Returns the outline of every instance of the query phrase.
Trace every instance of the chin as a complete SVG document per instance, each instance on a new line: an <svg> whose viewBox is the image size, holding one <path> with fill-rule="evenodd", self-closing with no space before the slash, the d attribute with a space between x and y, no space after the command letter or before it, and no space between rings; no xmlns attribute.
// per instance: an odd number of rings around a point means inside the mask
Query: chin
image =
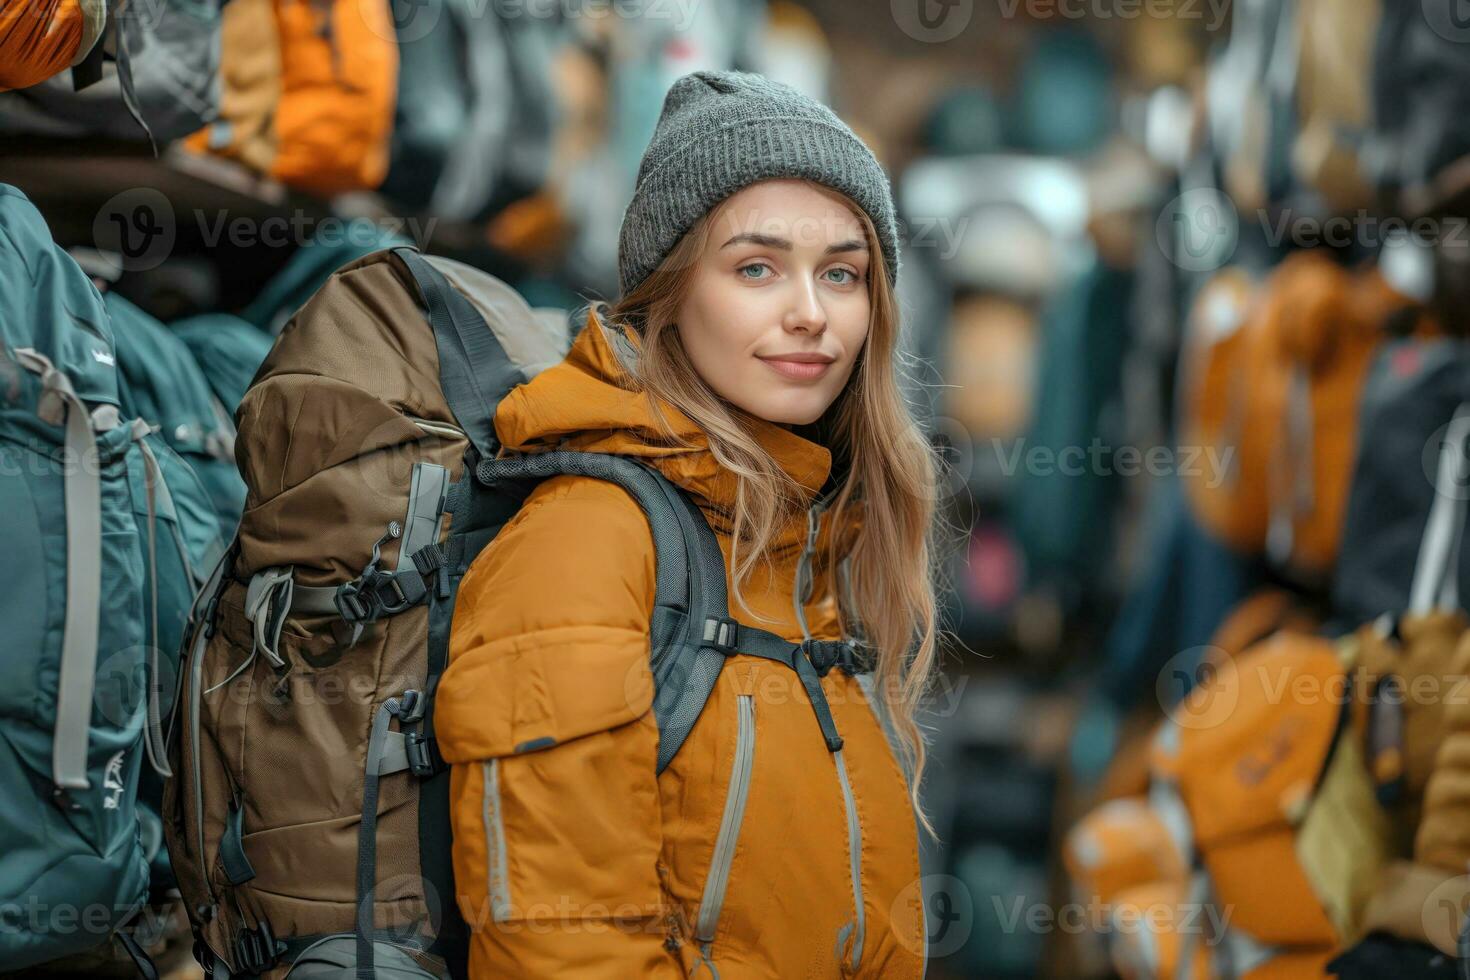
<svg viewBox="0 0 1470 980"><path fill-rule="evenodd" d="M808 425L818 420L826 410L827 404L807 404L797 405L777 400L770 403L741 406L749 413L770 422L786 425Z"/></svg>

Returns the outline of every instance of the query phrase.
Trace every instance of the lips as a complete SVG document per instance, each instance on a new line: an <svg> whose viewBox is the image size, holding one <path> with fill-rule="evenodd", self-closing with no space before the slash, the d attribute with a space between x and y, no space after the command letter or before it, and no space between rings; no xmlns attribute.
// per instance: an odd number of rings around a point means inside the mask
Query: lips
<svg viewBox="0 0 1470 980"><path fill-rule="evenodd" d="M765 364L785 377L795 380L806 381L814 380L824 375L832 366L832 360L812 359L808 356L802 359L786 358L759 358Z"/></svg>

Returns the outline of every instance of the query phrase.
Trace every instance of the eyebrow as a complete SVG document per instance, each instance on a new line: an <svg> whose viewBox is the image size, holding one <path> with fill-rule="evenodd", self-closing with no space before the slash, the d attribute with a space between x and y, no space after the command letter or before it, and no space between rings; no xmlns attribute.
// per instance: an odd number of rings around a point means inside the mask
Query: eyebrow
<svg viewBox="0 0 1470 980"><path fill-rule="evenodd" d="M756 233L741 233L732 237L722 245L721 249L740 243L749 243L788 251L792 249L791 241L783 238ZM824 255L847 252L867 251L868 247L866 243L860 240L849 240L829 245L824 251Z"/></svg>

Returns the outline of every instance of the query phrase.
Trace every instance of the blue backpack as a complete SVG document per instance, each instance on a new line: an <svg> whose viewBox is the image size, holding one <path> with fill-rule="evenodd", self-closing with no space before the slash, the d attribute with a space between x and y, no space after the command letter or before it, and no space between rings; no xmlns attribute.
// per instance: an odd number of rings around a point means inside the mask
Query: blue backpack
<svg viewBox="0 0 1470 980"><path fill-rule="evenodd" d="M40 214L18 189L0 184L0 289L8 315L0 321L0 532L16 569L25 569L25 587L3 590L0 604L6 639L0 669L0 963L17 970L105 944L145 903L162 828L138 811L137 793L145 755L166 772L162 745L163 691L172 685L158 647L169 647L183 627L167 623L168 596L193 589L181 576L188 546L178 547L178 513L189 469L149 427L122 412L113 328L101 297L81 269L52 240Z"/></svg>

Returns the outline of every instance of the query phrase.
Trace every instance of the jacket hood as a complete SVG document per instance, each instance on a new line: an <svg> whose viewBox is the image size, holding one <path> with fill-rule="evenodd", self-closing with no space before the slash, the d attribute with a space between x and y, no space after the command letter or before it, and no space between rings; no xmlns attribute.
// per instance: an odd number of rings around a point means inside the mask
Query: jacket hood
<svg viewBox="0 0 1470 980"><path fill-rule="evenodd" d="M566 359L512 390L500 403L494 420L498 438L507 449L526 453L560 449L636 457L658 468L669 480L694 496L707 512L726 517L733 511L737 478L714 458L707 435L691 418L667 401L659 401L669 426L688 446L673 445L662 433L643 393L634 390L623 364L635 364L640 342L635 332L606 327L591 310ZM757 441L804 490L807 504L833 487L833 458L829 449L793 430L765 420L751 418L751 431Z"/></svg>

